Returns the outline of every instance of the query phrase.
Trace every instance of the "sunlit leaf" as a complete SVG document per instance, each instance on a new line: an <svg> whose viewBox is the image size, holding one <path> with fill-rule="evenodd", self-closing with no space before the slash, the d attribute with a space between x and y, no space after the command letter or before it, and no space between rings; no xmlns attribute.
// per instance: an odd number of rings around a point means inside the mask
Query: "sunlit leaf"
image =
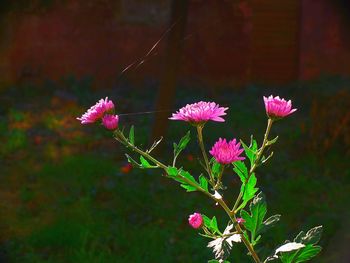
<svg viewBox="0 0 350 263"><path fill-rule="evenodd" d="M251 241L253 242L257 242L256 238L259 232L263 225L263 221L265 216L267 212L266 203L264 195L263 195L261 191L253 200L251 204L250 205L250 214L244 210L241 211L241 215L242 217L245 221L244 225L247 230L250 231L251 235Z"/></svg>
<svg viewBox="0 0 350 263"><path fill-rule="evenodd" d="M207 192L209 191L208 188L208 182L206 178L202 175L199 177L200 186Z"/></svg>
<svg viewBox="0 0 350 263"><path fill-rule="evenodd" d="M140 160L142 168L147 168L145 169L150 168L157 168L157 166L152 166L141 154L140 159Z"/></svg>
<svg viewBox="0 0 350 263"><path fill-rule="evenodd" d="M242 203L240 207L240 208L244 208L249 201L253 198L258 190L258 188L255 188L257 181L254 172L250 177L247 183L243 183L241 187L242 197L243 202Z"/></svg>
<svg viewBox="0 0 350 263"><path fill-rule="evenodd" d="M233 169L235 173L239 176L242 182L242 183L246 183L246 181L248 177L248 170L245 164L241 161L238 161L233 163L234 167Z"/></svg>

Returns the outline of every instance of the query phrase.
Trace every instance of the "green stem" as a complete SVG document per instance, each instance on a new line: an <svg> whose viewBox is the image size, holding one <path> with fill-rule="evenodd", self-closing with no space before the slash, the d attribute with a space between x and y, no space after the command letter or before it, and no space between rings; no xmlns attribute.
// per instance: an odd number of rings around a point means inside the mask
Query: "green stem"
<svg viewBox="0 0 350 263"><path fill-rule="evenodd" d="M269 118L268 121L262 145L258 152L257 157L254 162L249 172L248 177L245 182L245 184L248 182L251 176L255 171L258 166L263 153L266 147L268 142L268 138L273 122L273 120ZM233 207L232 212L233 210L234 214L238 212L236 210L243 196L243 192L241 190L240 192Z"/></svg>
<svg viewBox="0 0 350 263"><path fill-rule="evenodd" d="M182 179L188 184L196 188L196 189L209 197L219 204L225 211L230 218L236 230L241 236L243 242L249 251L253 258L256 263L261 263L261 262L251 243L245 238L242 230L236 219L223 199L217 199L212 195L197 184L186 178L182 176ZM125 137L121 131L117 130L115 134L118 140L128 148L138 153L152 162L160 168L167 171L167 166L156 159L150 155L129 142Z"/></svg>
<svg viewBox="0 0 350 263"><path fill-rule="evenodd" d="M261 261L254 249L254 248L250 242L245 237L241 228L234 215L230 210L226 203L221 199L219 200L217 200L217 201L225 211L230 218L233 223L236 230L241 236L241 238L243 242L247 248L253 258L256 263L261 263Z"/></svg>
<svg viewBox="0 0 350 263"><path fill-rule="evenodd" d="M220 171L218 175L218 178L214 187L214 190L218 190L220 188L223 174L225 167L224 163L223 165L222 163Z"/></svg>
<svg viewBox="0 0 350 263"><path fill-rule="evenodd" d="M214 186L215 184L214 180L212 176L212 175L208 158L205 148L203 138L203 132L204 124L198 124L196 127L197 129L198 143L202 152L202 153L204 160L207 172L208 173L211 185Z"/></svg>

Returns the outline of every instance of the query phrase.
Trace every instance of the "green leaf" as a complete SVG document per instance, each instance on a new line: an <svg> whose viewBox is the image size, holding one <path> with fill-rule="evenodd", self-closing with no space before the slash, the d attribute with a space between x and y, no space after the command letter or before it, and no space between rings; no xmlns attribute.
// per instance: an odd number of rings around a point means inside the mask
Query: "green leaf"
<svg viewBox="0 0 350 263"><path fill-rule="evenodd" d="M203 214L201 214L203 218L204 224L206 227L210 229L211 221L211 219L205 215Z"/></svg>
<svg viewBox="0 0 350 263"><path fill-rule="evenodd" d="M321 251L321 247L319 246L315 246L315 244L319 242L322 232L322 226L318 226L311 229L306 233L302 231L295 237L294 242L296 243L303 244L306 246L296 251L281 253L280 258L283 263L295 263L304 262L309 260L314 257Z"/></svg>
<svg viewBox="0 0 350 263"><path fill-rule="evenodd" d="M208 182L206 178L207 177L205 177L202 175L200 175L199 179L200 185L206 192L210 191L208 189Z"/></svg>
<svg viewBox="0 0 350 263"><path fill-rule="evenodd" d="M190 192L197 191L197 188L188 184L184 183L180 185L181 187L187 190L187 192Z"/></svg>
<svg viewBox="0 0 350 263"><path fill-rule="evenodd" d="M304 247L294 251L287 252L281 253L280 258L283 263L299 263L307 261L311 259L317 255L322 249L320 246L314 246L310 244Z"/></svg>
<svg viewBox="0 0 350 263"><path fill-rule="evenodd" d="M129 132L129 141L133 146L135 142L134 136L135 138L134 133L134 126L132 125Z"/></svg>
<svg viewBox="0 0 350 263"><path fill-rule="evenodd" d="M314 244L318 243L321 237L323 231L322 226L318 226L309 230L306 234L302 231L300 232L294 240L296 242L306 244L304 245L310 244Z"/></svg>
<svg viewBox="0 0 350 263"><path fill-rule="evenodd" d="M252 135L250 146L247 146L241 139L241 143L244 149L246 155L250 161L250 164L252 167L256 159L257 155L257 150L258 148L257 143L255 139L254 140Z"/></svg>
<svg viewBox="0 0 350 263"><path fill-rule="evenodd" d="M238 161L233 163L234 167L233 169L235 173L239 176L242 182L243 183L245 184L248 177L249 176L247 167L246 167L245 163L241 161Z"/></svg>
<svg viewBox="0 0 350 263"><path fill-rule="evenodd" d="M185 136L183 136L180 140L178 144L174 143L173 142L174 152L174 159L176 159L181 152L182 151L185 149L188 144L190 140L190 131L188 131Z"/></svg>
<svg viewBox="0 0 350 263"><path fill-rule="evenodd" d="M142 168L147 168L145 169L150 168L157 168L157 166L152 166L141 154L140 159L140 160Z"/></svg>
<svg viewBox="0 0 350 263"><path fill-rule="evenodd" d="M217 220L215 216L214 215L212 219L211 219L205 215L203 214L202 214L204 225L208 228L210 232L214 234L216 233L220 233L220 231L218 227Z"/></svg>
<svg viewBox="0 0 350 263"><path fill-rule="evenodd" d="M250 205L250 214L244 210L241 211L241 215L244 220L246 221L244 224L245 228L250 231L251 235L251 241L252 243L257 241L256 237L259 233L259 232L262 227L264 218L267 212L265 197L261 191L253 200L251 204Z"/></svg>
<svg viewBox="0 0 350 263"><path fill-rule="evenodd" d="M212 219L211 218L210 226L213 231L213 233L219 233L219 231L216 217L214 215Z"/></svg>
<svg viewBox="0 0 350 263"><path fill-rule="evenodd" d="M197 183L194 177L188 172L181 169L180 168L179 174L183 177L197 184Z"/></svg>
<svg viewBox="0 0 350 263"><path fill-rule="evenodd" d="M180 140L180 141L178 145L178 151L183 151L181 150L185 149L188 144L190 140L190 131L188 131L185 136L183 136Z"/></svg>
<svg viewBox="0 0 350 263"><path fill-rule="evenodd" d="M176 177L178 174L178 169L176 167L172 167L171 166L167 167L167 171L166 169L168 175L171 177Z"/></svg>
<svg viewBox="0 0 350 263"><path fill-rule="evenodd" d="M183 179L185 178L190 181L197 185L199 185L198 184L193 176L188 172L181 169L179 170L175 167L168 167L166 170L168 175L173 179L181 183L181 187L187 190L187 192L197 191L197 189L196 187L189 184Z"/></svg>
<svg viewBox="0 0 350 263"><path fill-rule="evenodd" d="M306 246L300 250L300 252L295 262L295 263L304 262L309 260L317 255L317 254L323 249L319 246L308 245Z"/></svg>
<svg viewBox="0 0 350 263"><path fill-rule="evenodd" d="M240 207L240 208L244 208L249 201L253 198L258 190L258 188L255 188L257 181L257 179L254 173L253 173L246 184L243 183L241 187L241 191L243 194L242 200L243 200L242 204Z"/></svg>
<svg viewBox="0 0 350 263"><path fill-rule="evenodd" d="M221 173L222 165L219 163L214 159L214 158L210 161L214 163L213 164L211 170L214 177L214 178L218 178L219 174Z"/></svg>

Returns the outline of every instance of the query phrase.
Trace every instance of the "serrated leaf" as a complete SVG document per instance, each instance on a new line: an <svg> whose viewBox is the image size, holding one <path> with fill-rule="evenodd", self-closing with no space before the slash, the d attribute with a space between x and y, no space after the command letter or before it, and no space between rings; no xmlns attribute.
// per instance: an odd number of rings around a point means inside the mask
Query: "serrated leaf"
<svg viewBox="0 0 350 263"><path fill-rule="evenodd" d="M179 151L181 151L186 148L186 147L188 144L190 140L190 131L188 131L185 136L183 136L180 140L179 144L178 145Z"/></svg>
<svg viewBox="0 0 350 263"><path fill-rule="evenodd" d="M206 192L210 191L208 189L208 182L206 178L202 175L200 175L199 179L200 185Z"/></svg>
<svg viewBox="0 0 350 263"><path fill-rule="evenodd" d="M172 167L171 166L167 167L167 171L166 169L168 175L172 177L176 177L178 174L178 169L176 167Z"/></svg>
<svg viewBox="0 0 350 263"><path fill-rule="evenodd" d="M180 185L181 187L187 190L187 192L190 192L197 191L197 188L188 184L183 183L183 184Z"/></svg>
<svg viewBox="0 0 350 263"><path fill-rule="evenodd" d="M307 245L306 247L302 248L298 255L296 260L295 263L304 262L309 260L317 255L322 249L320 246Z"/></svg>
<svg viewBox="0 0 350 263"><path fill-rule="evenodd" d="M202 214L204 225L209 229L210 229L211 219L207 216L203 214Z"/></svg>
<svg viewBox="0 0 350 263"><path fill-rule="evenodd" d="M256 238L259 232L262 227L264 218L267 212L266 203L264 195L263 195L261 191L253 200L251 204L250 205L250 214L244 210L241 211L241 215L242 217L245 221L244 225L247 230L250 231L251 235L251 241L252 243L257 241Z"/></svg>
<svg viewBox="0 0 350 263"><path fill-rule="evenodd" d="M247 157L250 161L250 164L252 167L256 159L257 153L257 144L256 140L253 139L253 137L251 137L251 142L250 146L247 146L241 139L241 143L244 149L245 153Z"/></svg>
<svg viewBox="0 0 350 263"><path fill-rule="evenodd" d="M129 141L133 146L135 142L134 136L135 138L134 131L134 126L132 125L129 132Z"/></svg>
<svg viewBox="0 0 350 263"><path fill-rule="evenodd" d="M214 177L214 178L218 178L218 176L221 172L222 167L220 163L219 163L214 159L212 160L213 164L211 170Z"/></svg>
<svg viewBox="0 0 350 263"><path fill-rule="evenodd" d="M321 250L321 246L305 245L300 243L292 242L284 245L280 247L278 252L276 249L276 254L279 252L281 252L280 257L281 261L284 263L299 263L307 261L311 259L317 255ZM292 247L295 249L289 249L287 252L287 249L282 249L285 251L281 251L281 247L282 248L286 246Z"/></svg>
<svg viewBox="0 0 350 263"><path fill-rule="evenodd" d="M176 159L181 152L185 149L188 144L190 140L190 131L188 131L185 136L183 136L180 140L178 144L174 143L173 142L174 152L174 160L176 160Z"/></svg>
<svg viewBox="0 0 350 263"><path fill-rule="evenodd" d="M211 218L210 226L213 231L214 229L213 233L219 233L219 231L216 217L214 215L212 219Z"/></svg>
<svg viewBox="0 0 350 263"><path fill-rule="evenodd" d="M242 182L242 183L246 183L246 181L249 175L248 172L248 170L245 164L241 161L238 161L233 163L234 167L233 169L235 173L239 176Z"/></svg>
<svg viewBox="0 0 350 263"><path fill-rule="evenodd" d="M189 172L182 170L180 170L179 173L181 176L195 183L197 183L195 179Z"/></svg>
<svg viewBox="0 0 350 263"><path fill-rule="evenodd" d="M173 179L181 183L181 185L180 186L188 191L188 192L197 191L197 189L196 187L189 184L183 179L185 178L188 180L192 181L194 184L198 185L198 184L193 176L188 172L181 169L179 170L175 167L168 166L166 170L168 175Z"/></svg>
<svg viewBox="0 0 350 263"><path fill-rule="evenodd" d="M241 191L243 195L242 198L243 201L241 207L240 205L240 209L245 207L248 202L253 198L258 190L258 188L255 188L257 181L257 179L254 173L252 173L247 183L245 184L243 183L241 187Z"/></svg>
<svg viewBox="0 0 350 263"><path fill-rule="evenodd" d="M304 244L317 244L320 239L323 231L322 226L318 226L309 230L306 234L302 235L299 234L295 239Z"/></svg>

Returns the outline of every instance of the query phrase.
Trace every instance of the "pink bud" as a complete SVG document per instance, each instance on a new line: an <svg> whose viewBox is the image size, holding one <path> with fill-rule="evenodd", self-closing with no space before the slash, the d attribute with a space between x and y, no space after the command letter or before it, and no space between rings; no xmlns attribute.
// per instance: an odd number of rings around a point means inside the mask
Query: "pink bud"
<svg viewBox="0 0 350 263"><path fill-rule="evenodd" d="M190 215L188 220L190 225L194 228L196 229L200 228L203 224L203 218L201 214L199 213L195 213L191 215Z"/></svg>
<svg viewBox="0 0 350 263"><path fill-rule="evenodd" d="M237 218L236 220L238 224L242 224L246 222L245 221L243 218Z"/></svg>
<svg viewBox="0 0 350 263"><path fill-rule="evenodd" d="M118 126L119 119L118 115L115 115L107 114L102 118L102 122L106 129L113 130L115 130Z"/></svg>

